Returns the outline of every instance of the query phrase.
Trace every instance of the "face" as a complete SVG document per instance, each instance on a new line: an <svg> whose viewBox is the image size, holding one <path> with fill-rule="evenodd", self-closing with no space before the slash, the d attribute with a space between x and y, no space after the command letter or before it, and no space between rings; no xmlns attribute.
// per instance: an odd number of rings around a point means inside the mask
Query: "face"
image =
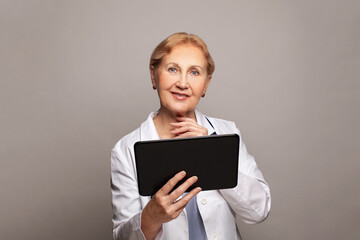
<svg viewBox="0 0 360 240"><path fill-rule="evenodd" d="M194 110L199 101L200 97L206 92L211 76L208 76L206 71L207 63L206 59L201 49L190 44L184 44L173 47L170 53L163 57L162 61L157 70L151 69L152 85L157 88L161 106L160 111L169 111L174 114L184 116L191 116L194 112Z"/></svg>

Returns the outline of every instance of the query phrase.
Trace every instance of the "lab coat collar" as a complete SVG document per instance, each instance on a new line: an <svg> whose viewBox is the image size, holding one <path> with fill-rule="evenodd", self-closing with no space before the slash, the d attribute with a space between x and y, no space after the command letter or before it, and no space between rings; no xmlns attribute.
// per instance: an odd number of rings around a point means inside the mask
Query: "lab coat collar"
<svg viewBox="0 0 360 240"><path fill-rule="evenodd" d="M140 141L155 140L159 140L160 138L157 132L156 128L154 124L153 119L158 113L158 111L156 112L151 112L148 117L147 120L142 123L140 127Z"/></svg>
<svg viewBox="0 0 360 240"><path fill-rule="evenodd" d="M207 117L196 109L195 110L195 114L197 121L197 122L199 125L204 127L207 128L208 132L208 135L213 135L211 134L215 133L215 130L210 124Z"/></svg>
<svg viewBox="0 0 360 240"><path fill-rule="evenodd" d="M154 124L153 119L158 113L158 111L156 112L151 112L148 117L147 120L142 123L140 129L141 127L141 132L140 139L141 141L152 140L159 140L160 138L157 132L156 128ZM207 119L207 117L196 109L195 110L195 114L197 122L200 126L206 127L208 131L208 135L212 135L216 130L212 127Z"/></svg>

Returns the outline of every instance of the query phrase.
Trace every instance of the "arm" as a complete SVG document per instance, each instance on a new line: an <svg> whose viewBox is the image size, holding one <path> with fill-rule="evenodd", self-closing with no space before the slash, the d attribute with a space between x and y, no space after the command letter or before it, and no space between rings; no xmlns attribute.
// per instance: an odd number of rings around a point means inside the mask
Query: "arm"
<svg viewBox="0 0 360 240"><path fill-rule="evenodd" d="M147 239L154 239L161 228L163 223L165 223L177 218L182 211L193 196L194 196L201 191L200 187L195 188L188 193L184 197L180 198L188 188L198 180L197 176L193 176L189 178L182 184L172 192L171 191L176 184L182 179L186 176L185 171L181 171L172 178L156 193L145 207L143 211L141 228L143 232Z"/></svg>
<svg viewBox="0 0 360 240"><path fill-rule="evenodd" d="M225 133L234 133L234 132L240 136L239 157L238 183L237 187L230 189L220 190L220 192L228 203L237 216L247 223L256 223L265 220L270 210L271 201L269 188L260 171L258 168L254 159L247 151L244 143L241 138L240 132L236 127L234 123L227 122ZM187 118L177 118L179 122L170 124L176 128L171 132L177 137L185 137L207 135L207 129L197 124L194 120Z"/></svg>
<svg viewBox="0 0 360 240"><path fill-rule="evenodd" d="M116 240L121 239L128 240L126 239L137 240L146 240L141 230L141 212L142 208L138 192L137 183L134 166L133 167L131 153L125 146L120 143L111 151L111 185L113 214L113 238Z"/></svg>
<svg viewBox="0 0 360 240"><path fill-rule="evenodd" d="M125 149L118 148L114 148L112 152L111 171L112 202L114 215L113 220L114 225L113 230L113 236L115 240L128 240L161 239L161 234L162 224L177 218L190 199L202 190L198 186L180 199L179 198L191 185L197 181L197 177L192 177L188 179L171 193L172 188L183 178L185 177L186 173L182 171L177 174L164 185L152 198L147 204L143 210L140 201L140 197L138 192L137 181L135 177L135 167L131 158L131 153Z"/></svg>
<svg viewBox="0 0 360 240"><path fill-rule="evenodd" d="M241 137L239 130L236 127L236 133L240 136L239 157L238 184L235 188L220 190L221 193L238 217L247 223L257 223L265 220L269 213L271 205L270 189L263 177L262 174L258 168L254 159L247 151L246 147Z"/></svg>

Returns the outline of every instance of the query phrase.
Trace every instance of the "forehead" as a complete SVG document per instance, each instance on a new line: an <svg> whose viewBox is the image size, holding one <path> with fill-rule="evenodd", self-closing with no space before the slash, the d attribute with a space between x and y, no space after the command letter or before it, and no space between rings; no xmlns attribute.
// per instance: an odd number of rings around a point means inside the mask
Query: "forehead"
<svg viewBox="0 0 360 240"><path fill-rule="evenodd" d="M174 63L182 65L199 65L205 67L206 65L206 59L201 49L191 44L181 44L175 46L171 49L170 53L164 56L163 60L163 64Z"/></svg>

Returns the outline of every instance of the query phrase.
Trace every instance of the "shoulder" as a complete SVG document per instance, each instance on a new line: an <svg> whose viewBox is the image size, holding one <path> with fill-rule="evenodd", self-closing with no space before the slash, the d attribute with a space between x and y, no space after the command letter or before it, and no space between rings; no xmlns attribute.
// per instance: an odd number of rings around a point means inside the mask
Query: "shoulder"
<svg viewBox="0 0 360 240"><path fill-rule="evenodd" d="M156 112L151 112L145 121L141 123L141 125L136 129L123 137L115 144L114 149L121 149L123 150L127 148L128 149L133 149L134 144L139 141L143 141L156 139L157 135L157 134L153 121L153 117L158 113Z"/></svg>
<svg viewBox="0 0 360 240"><path fill-rule="evenodd" d="M138 141L140 141L140 127L129 133L123 137L115 144L114 149L118 150L122 150L130 148L132 148L134 144Z"/></svg>

